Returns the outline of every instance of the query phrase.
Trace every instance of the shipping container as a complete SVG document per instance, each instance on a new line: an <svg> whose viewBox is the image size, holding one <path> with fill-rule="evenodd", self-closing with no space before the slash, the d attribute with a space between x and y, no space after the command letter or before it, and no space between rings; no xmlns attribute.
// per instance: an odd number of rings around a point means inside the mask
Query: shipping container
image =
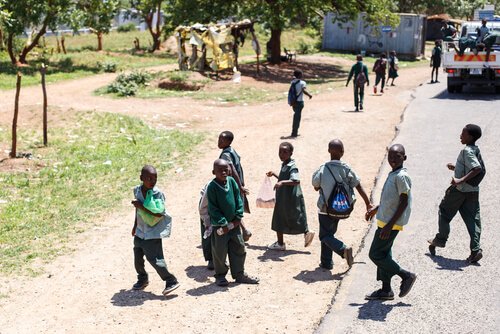
<svg viewBox="0 0 500 334"><path fill-rule="evenodd" d="M326 50L338 50L364 54L377 54L390 51L395 50L399 57L413 59L423 57L425 49L426 16L415 14L399 14L400 18L400 24L396 27L391 27L383 24L375 25L368 24L364 19L364 14L359 14L357 21L341 22L335 19L338 17L333 13L328 13L324 19L324 25L322 47Z"/></svg>

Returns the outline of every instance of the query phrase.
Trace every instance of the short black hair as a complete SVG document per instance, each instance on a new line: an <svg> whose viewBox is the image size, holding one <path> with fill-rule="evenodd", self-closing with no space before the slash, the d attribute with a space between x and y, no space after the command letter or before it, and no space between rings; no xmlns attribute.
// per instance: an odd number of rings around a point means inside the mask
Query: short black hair
<svg viewBox="0 0 500 334"><path fill-rule="evenodd" d="M362 61L363 59L362 55L360 54L359 53L356 57L357 62L358 61Z"/></svg>
<svg viewBox="0 0 500 334"><path fill-rule="evenodd" d="M144 165L141 171L141 175L143 175L147 173L150 174L156 174L157 172L155 168L151 165Z"/></svg>
<svg viewBox="0 0 500 334"><path fill-rule="evenodd" d="M280 144L280 148L282 146L288 147L286 148L289 149L292 154L294 150L294 149L293 145L289 142L283 142Z"/></svg>
<svg viewBox="0 0 500 334"><path fill-rule="evenodd" d="M473 137L475 142L477 140L482 137L482 132L481 128L477 125L473 124L467 124L465 127L465 128L469 135Z"/></svg>
<svg viewBox="0 0 500 334"><path fill-rule="evenodd" d="M293 76L296 78L301 78L303 76L303 72L301 70L297 69L295 71L294 69Z"/></svg>
<svg viewBox="0 0 500 334"><path fill-rule="evenodd" d="M234 134L230 131L225 131L221 132L220 136L221 136L226 139L227 139L231 144L234 139Z"/></svg>

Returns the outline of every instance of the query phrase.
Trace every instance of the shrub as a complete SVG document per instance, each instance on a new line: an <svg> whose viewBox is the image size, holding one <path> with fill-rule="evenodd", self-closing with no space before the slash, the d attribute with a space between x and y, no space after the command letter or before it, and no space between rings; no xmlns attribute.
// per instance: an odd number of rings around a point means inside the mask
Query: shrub
<svg viewBox="0 0 500 334"><path fill-rule="evenodd" d="M127 74L123 73L117 76L114 82L109 85L106 90L107 93L115 93L119 96L131 96L135 95L140 86L146 85L151 79L151 75L147 72L141 71L134 71Z"/></svg>
<svg viewBox="0 0 500 334"><path fill-rule="evenodd" d="M179 83L183 83L187 81L189 74L187 71L173 71L175 72L170 72L168 75L169 79L173 82Z"/></svg>
<svg viewBox="0 0 500 334"><path fill-rule="evenodd" d="M117 30L119 32L127 32L136 31L137 29L135 24L131 22L124 24L118 27Z"/></svg>
<svg viewBox="0 0 500 334"><path fill-rule="evenodd" d="M98 64L97 64L99 68L106 73L115 73L117 69L117 64L114 62L110 61L106 61L102 63L98 62Z"/></svg>

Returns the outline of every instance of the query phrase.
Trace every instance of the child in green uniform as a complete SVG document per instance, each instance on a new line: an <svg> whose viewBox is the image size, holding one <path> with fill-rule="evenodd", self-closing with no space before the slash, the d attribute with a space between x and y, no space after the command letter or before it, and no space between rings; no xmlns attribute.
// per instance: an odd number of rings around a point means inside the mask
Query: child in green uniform
<svg viewBox="0 0 500 334"><path fill-rule="evenodd" d="M378 227L375 233L369 252L369 257L377 265L377 280L382 281L382 288L364 297L368 300L390 300L394 299L394 293L391 287L391 280L394 275L400 276L402 280L400 290L399 297L403 297L407 295L411 289L416 279L416 275L401 268L392 258L392 247L395 239L398 234L408 222L410 218L412 197L411 192L411 180L403 164L406 159L405 150L403 146L399 144L395 144L390 147L388 154L388 161L392 169L387 178L383 187L379 206L367 211L365 216L368 221L376 214L377 224Z"/></svg>
<svg viewBox="0 0 500 334"><path fill-rule="evenodd" d="M439 40L436 40L434 50L433 48L430 64L431 68L432 66L431 79L431 83L435 83L439 82L438 79L438 75L439 69L441 65L441 57L442 53L441 44ZM435 74L436 79L434 81L434 72Z"/></svg>
<svg viewBox="0 0 500 334"><path fill-rule="evenodd" d="M279 175L270 170L267 174L268 177L274 176L279 179L274 188L276 192L276 201L273 213L272 222L272 230L276 231L277 235L277 241L267 247L268 249L275 250L286 250L286 246L283 239L283 234L303 234L305 241L305 248L310 245L314 237L314 232L310 232L308 229L304 199L300 185L299 172L294 160L291 158L294 148L292 144L288 142L282 142L279 147L279 158L283 163Z"/></svg>
<svg viewBox="0 0 500 334"><path fill-rule="evenodd" d="M234 139L234 134L229 131L224 131L219 134L218 140L218 146L222 151L218 159L226 160L229 164L229 169L230 175L236 182L239 188L241 197L243 201L244 208L244 212L250 213L249 204L246 196L249 194L249 190L245 188L244 176L243 169L241 165L241 158L231 145ZM242 229L244 241L248 241L252 235L249 229L246 228L242 221L240 225Z"/></svg>
<svg viewBox="0 0 500 334"><path fill-rule="evenodd" d="M398 74L398 68L399 70L398 63L398 59L396 56L396 50L395 52L394 50L389 53L389 57L388 61L389 65L388 79L392 79L391 86L395 86L394 81L399 75Z"/></svg>
<svg viewBox="0 0 500 334"><path fill-rule="evenodd" d="M133 290L143 290L149 283L148 275L145 269L144 256L157 272L162 280L167 283L162 295L166 295L179 287L179 284L175 276L168 271L163 254L162 243L162 238L170 237L171 225L171 217L166 213L164 204L165 200L165 196L159 189L155 187L157 180L157 174L156 170L153 166L147 165L142 168L140 178L142 184L134 188L134 199L132 203L136 209L134 225L132 232L132 236L134 236L134 263L137 274L138 280L133 286Z"/></svg>
<svg viewBox="0 0 500 334"><path fill-rule="evenodd" d="M369 200L368 196L361 185L360 179L351 167L341 159L344 153L344 147L342 141L338 139L329 141L328 150L331 160L322 165L313 173L312 180L312 184L315 190L320 192L317 203L319 226L320 224L319 237L321 245L320 267L329 270L333 268L333 251L345 260L350 268L353 263L353 250L335 236L340 220L327 214L327 202L337 183L341 182L348 187L349 196L353 204L355 200L354 187L365 202L367 212L373 207Z"/></svg>
<svg viewBox="0 0 500 334"><path fill-rule="evenodd" d="M207 188L208 211L213 229L211 236L212 255L215 271L216 284L219 286L226 286L229 284L225 277L227 273L228 269L225 263L226 257L229 256L229 265L232 277L239 283L250 284L258 284L259 280L256 278L248 276L244 271L244 264L246 256L245 246L240 228L240 224L243 217L243 202L240 195L240 191L236 182L229 174L229 164L224 159L219 159L214 162L213 171L215 177L209 184Z"/></svg>
<svg viewBox="0 0 500 334"><path fill-rule="evenodd" d="M363 58L361 55L357 55L356 60L358 61L352 66L347 79L346 86L347 87L352 77L354 77L353 82L354 96L355 112L358 112L359 110L363 110L364 94L364 85L369 86L369 78L367 66L363 64Z"/></svg>
<svg viewBox="0 0 500 334"><path fill-rule="evenodd" d="M429 249L432 255L435 255L435 247L445 247L450 231L450 222L459 211L468 231L470 238L470 247L471 253L467 260L470 263L478 262L483 256L480 246L481 226L479 199L479 188L477 184L469 184L473 178L480 174L484 167L481 163L482 159L480 155L480 150L475 144L482 134L481 128L473 124L469 124L464 127L460 136L461 143L467 145L460 151L455 165L451 164L447 164L448 169L454 171L454 176L451 181L451 185L446 191L446 193L439 206L439 230L434 239L428 241L430 244Z"/></svg>

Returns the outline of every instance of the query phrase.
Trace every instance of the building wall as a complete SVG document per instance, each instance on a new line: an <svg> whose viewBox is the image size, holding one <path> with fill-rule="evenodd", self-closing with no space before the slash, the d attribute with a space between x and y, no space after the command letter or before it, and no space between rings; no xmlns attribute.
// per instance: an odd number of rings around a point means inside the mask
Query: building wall
<svg viewBox="0 0 500 334"><path fill-rule="evenodd" d="M423 46L425 42L424 29L426 22L424 15L408 14L400 14L400 25L390 32L382 32L382 24L374 26L368 24L363 20L364 15L360 14L357 20L345 23L337 22L333 22L336 16L332 13L328 13L324 20L323 49L339 50L360 53L364 52L376 54L389 51L394 50L400 55L406 56L410 58L414 58L422 56Z"/></svg>

